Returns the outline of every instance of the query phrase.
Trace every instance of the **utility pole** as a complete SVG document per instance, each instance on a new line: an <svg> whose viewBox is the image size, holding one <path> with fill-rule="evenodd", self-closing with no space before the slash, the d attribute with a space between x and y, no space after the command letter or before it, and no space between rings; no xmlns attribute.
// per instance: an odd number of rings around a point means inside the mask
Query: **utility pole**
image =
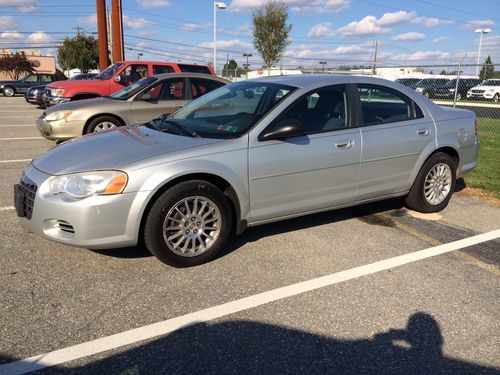
<svg viewBox="0 0 500 375"><path fill-rule="evenodd" d="M111 6L112 24L113 50L113 62L124 60L123 32L122 17L122 4L121 0L112 0Z"/></svg>
<svg viewBox="0 0 500 375"><path fill-rule="evenodd" d="M376 68L377 58L378 42L379 41L375 40L374 53L374 59L372 69L372 75L376 75Z"/></svg>
<svg viewBox="0 0 500 375"><path fill-rule="evenodd" d="M325 61L319 61L319 64L322 65L322 73L325 73L325 65L328 63Z"/></svg>
<svg viewBox="0 0 500 375"><path fill-rule="evenodd" d="M99 67L101 71L110 65L109 57L108 42L107 32L106 11L106 7L105 0L96 0L96 7L98 35L99 62Z"/></svg>
<svg viewBox="0 0 500 375"><path fill-rule="evenodd" d="M77 30L77 35L79 35L83 32L80 32L81 29L82 31L85 29L79 26L75 26L77 27L72 27L72 29Z"/></svg>

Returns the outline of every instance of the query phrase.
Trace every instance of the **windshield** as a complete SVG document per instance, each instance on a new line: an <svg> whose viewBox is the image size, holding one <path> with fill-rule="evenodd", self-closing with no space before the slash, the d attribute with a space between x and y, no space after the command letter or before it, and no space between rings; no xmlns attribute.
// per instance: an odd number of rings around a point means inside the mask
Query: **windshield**
<svg viewBox="0 0 500 375"><path fill-rule="evenodd" d="M133 96L146 87L158 79L152 77L148 77L138 81L130 85L125 87L118 91L110 95L109 98L119 100L126 100Z"/></svg>
<svg viewBox="0 0 500 375"><path fill-rule="evenodd" d="M296 89L296 87L273 83L254 81L256 82L238 82L222 87L202 96L169 116L166 120L172 120L194 132L201 137L216 138L232 138L239 137L247 131L261 118L290 93Z"/></svg>
<svg viewBox="0 0 500 375"><path fill-rule="evenodd" d="M96 76L96 78L104 80L109 80L114 75L116 71L124 65L123 63L115 63L117 64L113 64L108 67Z"/></svg>
<svg viewBox="0 0 500 375"><path fill-rule="evenodd" d="M500 86L500 80L488 80L484 81L481 85L484 86Z"/></svg>

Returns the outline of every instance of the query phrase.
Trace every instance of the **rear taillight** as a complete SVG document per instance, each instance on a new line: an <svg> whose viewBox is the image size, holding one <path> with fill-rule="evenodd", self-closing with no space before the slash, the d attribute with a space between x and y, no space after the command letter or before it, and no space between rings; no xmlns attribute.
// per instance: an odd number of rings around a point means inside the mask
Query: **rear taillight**
<svg viewBox="0 0 500 375"><path fill-rule="evenodd" d="M479 123L477 117L475 120L474 126L475 130L475 134L478 135L479 127Z"/></svg>

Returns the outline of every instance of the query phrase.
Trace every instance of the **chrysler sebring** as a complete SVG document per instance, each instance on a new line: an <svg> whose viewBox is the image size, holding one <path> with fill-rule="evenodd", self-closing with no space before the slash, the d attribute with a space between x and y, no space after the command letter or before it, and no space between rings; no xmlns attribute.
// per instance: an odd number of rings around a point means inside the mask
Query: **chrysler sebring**
<svg viewBox="0 0 500 375"><path fill-rule="evenodd" d="M423 212L436 212L446 207L454 190L456 178L463 176L475 167L479 146L475 114L469 111L438 106L413 90L400 84L369 77L322 75L301 75L264 78L234 83L212 91L171 114L139 126L126 126L78 138L55 147L35 159L28 165L15 188L15 206L23 224L30 231L60 243L93 249L125 247L144 242L148 249L161 261L176 266L198 265L219 255L231 234L239 234L247 227L331 209L405 195L408 207Z"/></svg>

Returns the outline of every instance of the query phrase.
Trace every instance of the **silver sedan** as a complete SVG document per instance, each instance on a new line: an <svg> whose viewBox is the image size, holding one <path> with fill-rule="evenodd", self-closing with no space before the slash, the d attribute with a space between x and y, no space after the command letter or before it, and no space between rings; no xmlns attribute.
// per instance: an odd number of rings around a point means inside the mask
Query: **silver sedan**
<svg viewBox="0 0 500 375"><path fill-rule="evenodd" d="M37 121L37 127L42 136L50 140L63 141L89 133L98 132L121 126L145 122L164 114L173 112L193 100L205 94L230 82L225 79L204 74L190 73L171 73L145 78L106 97L95 98L63 103L46 109Z"/></svg>
<svg viewBox="0 0 500 375"><path fill-rule="evenodd" d="M73 140L56 147L32 161L15 187L15 205L24 227L44 237L65 244L95 249L131 246L143 240L150 251L163 262L177 266L192 266L211 260L221 252L231 234L239 234L247 227L342 207L405 195L408 207L423 212L433 212L445 209L454 191L456 178L463 176L475 167L479 146L474 112L440 107L405 86L376 78L350 76L302 75L260 79L233 83L206 94L169 116L140 126L127 126Z"/></svg>

